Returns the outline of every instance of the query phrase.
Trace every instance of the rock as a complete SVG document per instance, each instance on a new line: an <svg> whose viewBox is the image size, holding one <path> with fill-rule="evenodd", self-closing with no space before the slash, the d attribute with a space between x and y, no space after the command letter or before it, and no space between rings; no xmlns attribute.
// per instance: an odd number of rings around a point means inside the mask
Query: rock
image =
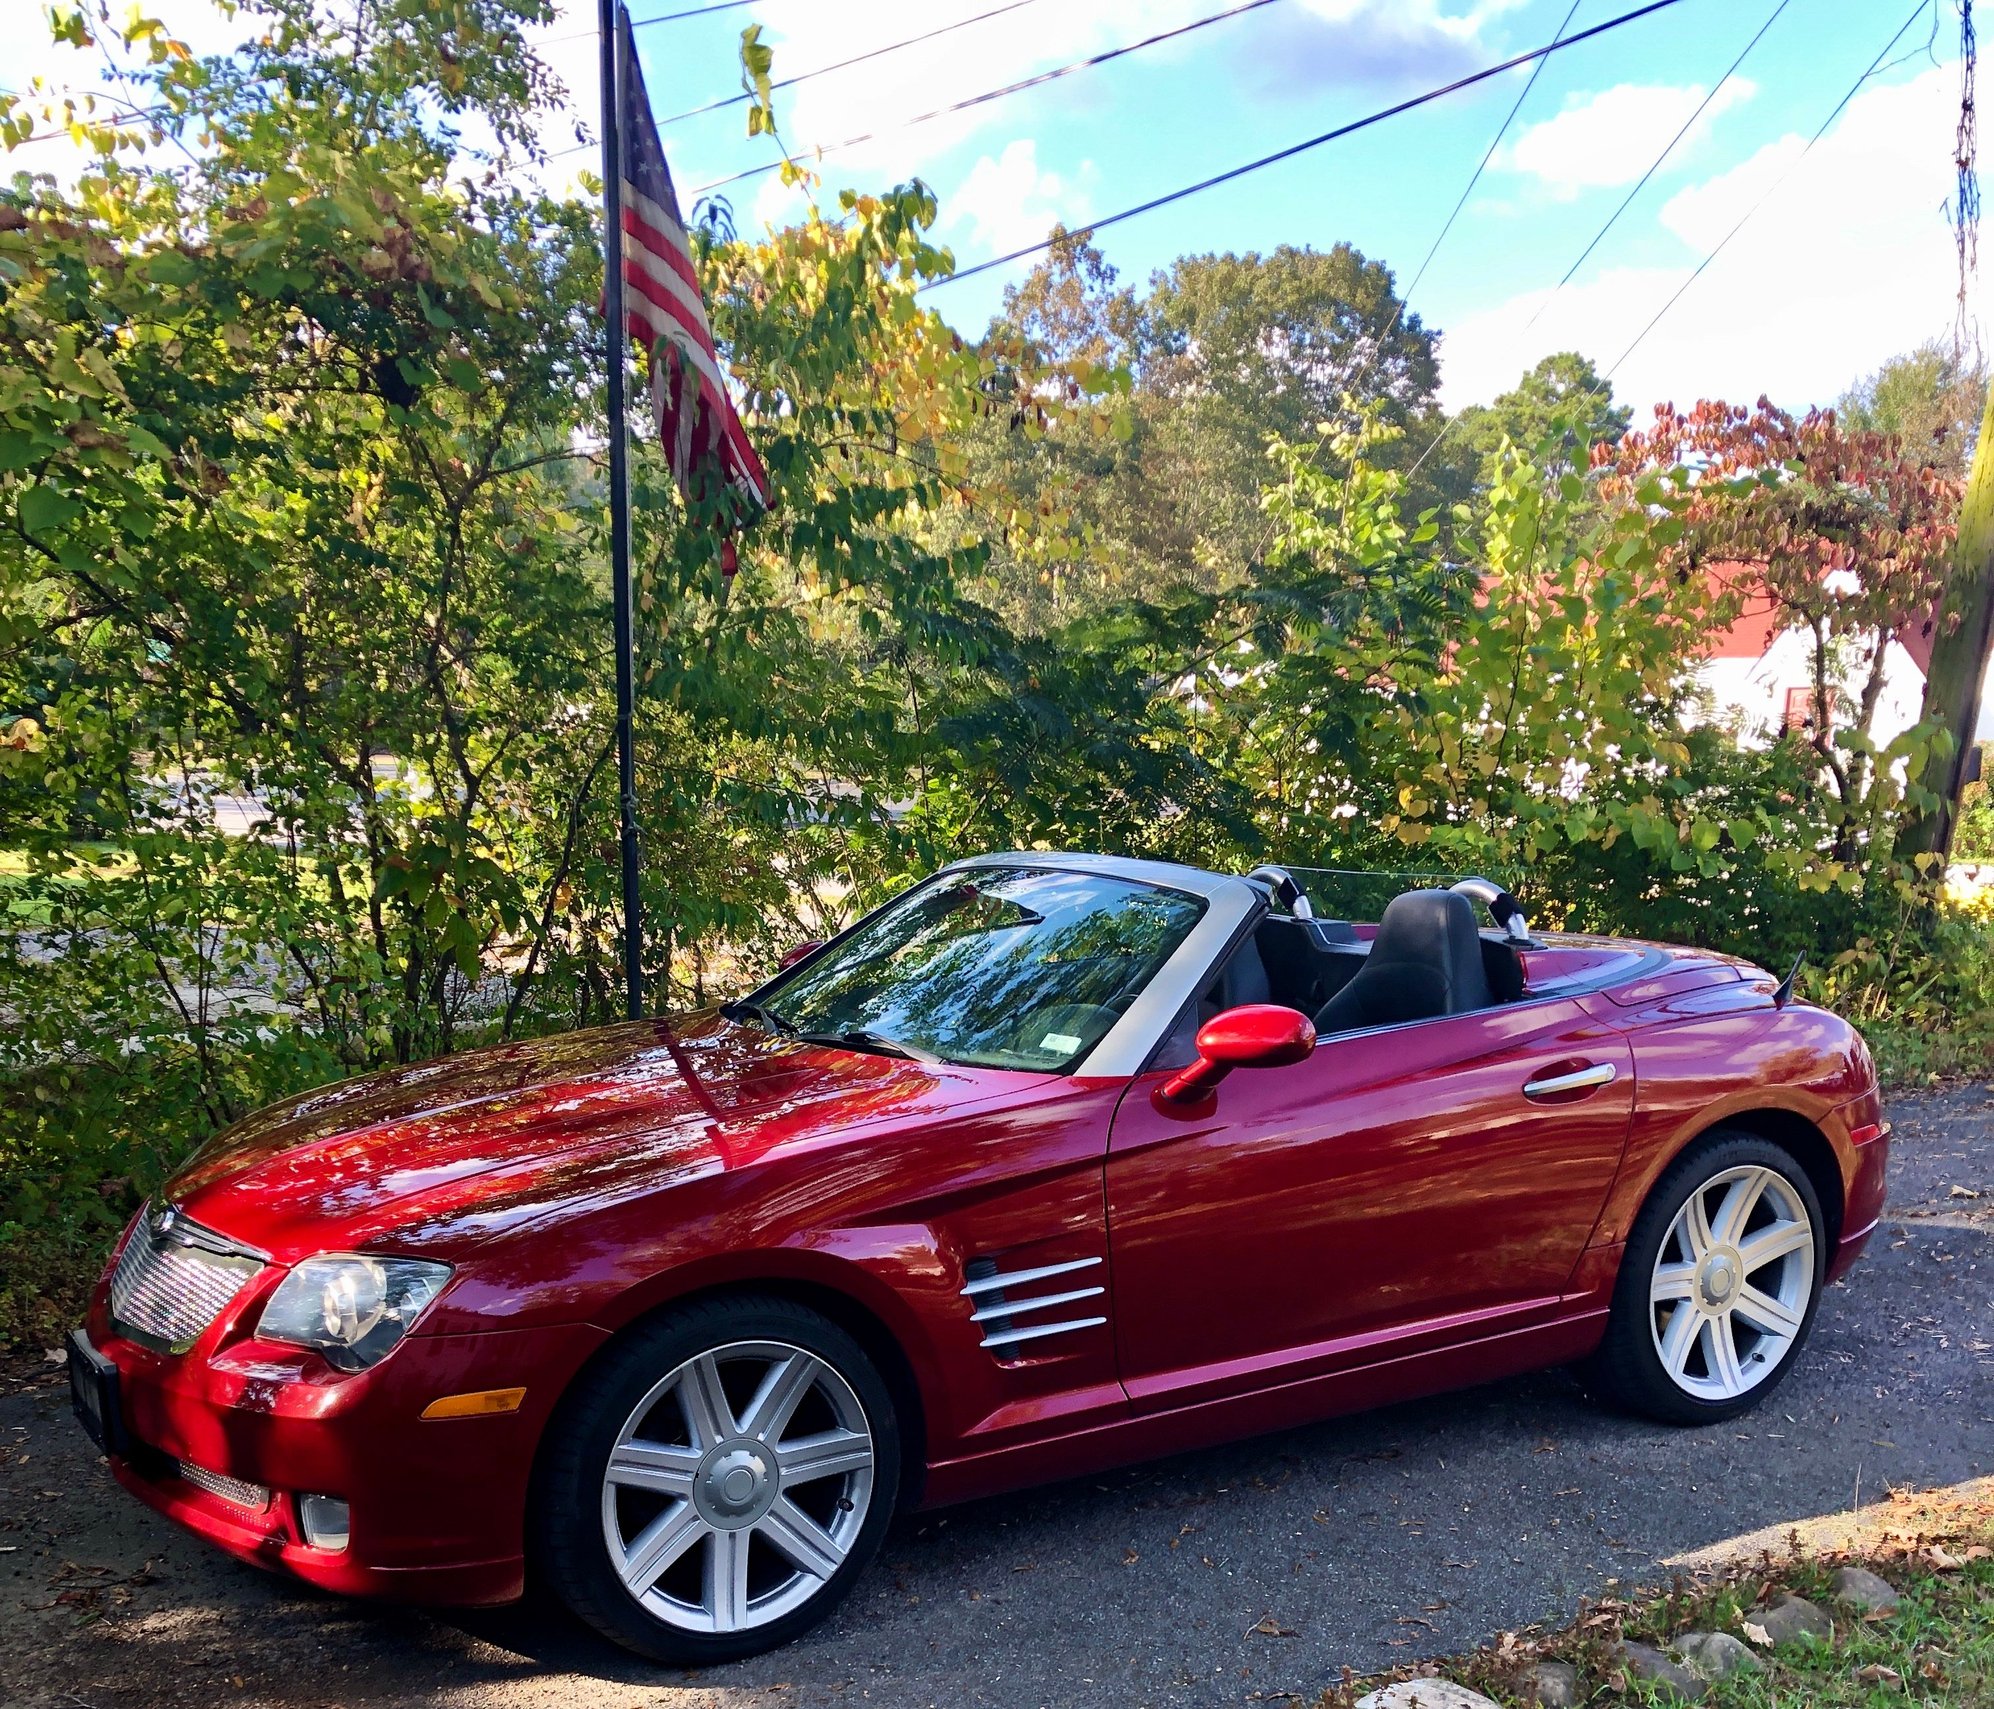
<svg viewBox="0 0 1994 1709"><path fill-rule="evenodd" d="M1521 1694L1537 1703L1541 1709L1575 1709L1580 1700L1578 1675L1575 1668L1565 1663L1547 1660L1538 1662L1524 1675Z"/></svg>
<svg viewBox="0 0 1994 1709"><path fill-rule="evenodd" d="M1715 1681L1735 1672L1759 1670L1761 1665L1748 1647L1737 1638L1723 1632L1691 1632L1676 1640L1673 1647L1692 1671L1707 1680Z"/></svg>
<svg viewBox="0 0 1994 1709"><path fill-rule="evenodd" d="M1355 1709L1499 1709L1491 1700L1456 1683L1441 1678L1429 1678L1397 1682L1367 1694L1356 1702Z"/></svg>
<svg viewBox="0 0 1994 1709"><path fill-rule="evenodd" d="M1658 1651L1647 1646L1623 1641L1617 1648L1615 1660L1629 1676L1652 1682L1690 1701L1700 1700L1708 1688L1704 1680Z"/></svg>
<svg viewBox="0 0 1994 1709"><path fill-rule="evenodd" d="M1775 1647L1805 1638L1825 1642L1832 1640L1833 1626L1830 1616L1813 1603L1792 1594L1783 1594L1767 1607L1744 1621L1745 1636L1755 1642Z"/></svg>
<svg viewBox="0 0 1994 1709"><path fill-rule="evenodd" d="M1862 1568L1844 1567L1833 1574L1832 1587L1837 1600L1866 1612L1895 1613L1900 1605L1900 1596L1893 1587L1877 1575Z"/></svg>

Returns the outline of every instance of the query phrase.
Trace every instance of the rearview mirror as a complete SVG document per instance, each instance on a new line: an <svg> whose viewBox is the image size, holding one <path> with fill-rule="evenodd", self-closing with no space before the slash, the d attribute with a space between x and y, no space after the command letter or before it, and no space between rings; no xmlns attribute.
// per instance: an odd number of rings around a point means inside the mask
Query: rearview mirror
<svg viewBox="0 0 1994 1709"><path fill-rule="evenodd" d="M793 947L782 956L779 962L779 970L786 970L807 957L823 945L821 940L808 940Z"/></svg>
<svg viewBox="0 0 1994 1709"><path fill-rule="evenodd" d="M1157 1089L1158 1100L1179 1105L1203 1099L1235 1068L1287 1066L1306 1059L1315 1047L1316 1035L1312 1020L1298 1010L1274 1004L1246 1004L1227 1010L1207 1022L1197 1033L1198 1061L1176 1072Z"/></svg>

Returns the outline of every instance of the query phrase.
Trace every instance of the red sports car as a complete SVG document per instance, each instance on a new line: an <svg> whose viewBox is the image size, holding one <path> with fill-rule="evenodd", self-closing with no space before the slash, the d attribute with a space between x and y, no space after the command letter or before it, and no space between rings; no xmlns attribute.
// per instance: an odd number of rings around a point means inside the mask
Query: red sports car
<svg viewBox="0 0 1994 1709"><path fill-rule="evenodd" d="M580 1615L629 1648L678 1664L717 1662L781 1643L825 1616L867 1567L893 1514L1572 1360L1618 1401L1681 1424L1725 1420L1762 1399L1798 1357L1824 1288L1859 1256L1881 1212L1887 1142L1870 1055L1854 1029L1746 963L1647 943L1529 932L1512 898L1484 881L1397 896L1375 926L1317 918L1293 876L1273 867L1240 877L1130 859L1017 852L957 863L789 963L753 996L682 1021L627 1024L374 1074L281 1103L208 1142L131 1225L69 1350L77 1407L130 1492L233 1553L336 1590L468 1604L516 1598L529 1560Z"/></svg>

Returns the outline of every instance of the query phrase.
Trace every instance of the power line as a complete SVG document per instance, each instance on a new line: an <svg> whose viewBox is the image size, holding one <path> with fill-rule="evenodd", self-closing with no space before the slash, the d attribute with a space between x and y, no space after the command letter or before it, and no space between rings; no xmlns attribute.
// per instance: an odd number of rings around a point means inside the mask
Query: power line
<svg viewBox="0 0 1994 1709"><path fill-rule="evenodd" d="M1872 61L1869 67L1855 80L1798 154L1694 269L1600 378L1603 386L1740 231L1781 186L1827 132L1924 10L1927 0L1919 0Z"/></svg>
<svg viewBox="0 0 1994 1709"><path fill-rule="evenodd" d="M1686 121L1668 141L1518 333L1518 342L1530 331L1606 236L1733 76L1787 6L1790 0L1780 0ZM1410 480L1452 435L1462 416L1458 413L1449 419L1408 468L1406 479ZM1598 386L1586 395L1597 395Z"/></svg>
<svg viewBox="0 0 1994 1709"><path fill-rule="evenodd" d="M1680 3L1676 0L1649 0L1649 3L1567 37L1517 55L1283 149L1073 229L1068 238L1088 237L1106 228L1240 178L1366 128ZM922 290L944 286L1046 250L1056 239L1049 238L978 263L942 279L929 281Z"/></svg>
<svg viewBox="0 0 1994 1709"><path fill-rule="evenodd" d="M1398 309L1384 336L1388 339L1403 315L1413 293L1421 282L1491 161L1502 140L1527 99L1548 60L1548 54L1537 59L1525 84L1503 119L1399 301ZM1583 0L1573 0L1553 37L1552 46L1556 46L1563 38ZM1379 353L1375 350L1358 377L1358 383L1367 376Z"/></svg>
<svg viewBox="0 0 1994 1709"><path fill-rule="evenodd" d="M714 2L632 21L632 28L642 28L734 10L759 2L756 0L712 0ZM547 40L539 45L554 46L597 37L601 33L598 29L590 28Z"/></svg>
<svg viewBox="0 0 1994 1709"><path fill-rule="evenodd" d="M780 90L888 55L1038 2L1034 0L1009 0L1006 4L966 17L914 36L890 43L840 61L772 82L771 89ZM743 91L672 115L656 122L663 128L690 118L734 106L750 99L749 92Z"/></svg>
<svg viewBox="0 0 1994 1709"><path fill-rule="evenodd" d="M1747 41L1724 73L1651 163L1567 270L1518 335L1519 340L1531 329L1610 232L1619 219L1736 74L1742 64L1789 5L1791 0L1779 0L1755 34Z"/></svg>
<svg viewBox="0 0 1994 1709"><path fill-rule="evenodd" d="M1271 4L1275 0L1243 0L1239 4L1136 41L1037 74L863 134L805 150L804 154L821 158L936 119L983 105L1159 44ZM746 169L699 186L690 194L695 198L722 187L779 170L786 162L777 160ZM1664 5L1675 0L1660 0Z"/></svg>
<svg viewBox="0 0 1994 1709"><path fill-rule="evenodd" d="M1537 82L1548 59L1548 54L1537 59L1525 84L1503 118L1404 292L1384 333L1375 342L1361 369L1345 390L1349 395L1355 395L1382 355L1386 343L1403 319L1413 296ZM1248 560L1249 567L1263 557L1275 531L1276 519L1270 515ZM1553 47L1562 40L1583 0L1572 0L1552 39ZM1316 467L1327 440L1318 435L1302 468L1307 471Z"/></svg>

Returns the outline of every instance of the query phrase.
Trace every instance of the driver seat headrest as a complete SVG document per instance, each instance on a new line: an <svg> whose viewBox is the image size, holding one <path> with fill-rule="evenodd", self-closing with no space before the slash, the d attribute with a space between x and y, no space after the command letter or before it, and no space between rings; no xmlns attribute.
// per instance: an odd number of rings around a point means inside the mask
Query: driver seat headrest
<svg viewBox="0 0 1994 1709"><path fill-rule="evenodd" d="M1469 1012L1495 1006L1472 904L1466 897L1447 890L1418 890L1402 894L1387 905L1363 968L1319 1011L1315 1022L1320 1033L1348 1031Z"/></svg>

